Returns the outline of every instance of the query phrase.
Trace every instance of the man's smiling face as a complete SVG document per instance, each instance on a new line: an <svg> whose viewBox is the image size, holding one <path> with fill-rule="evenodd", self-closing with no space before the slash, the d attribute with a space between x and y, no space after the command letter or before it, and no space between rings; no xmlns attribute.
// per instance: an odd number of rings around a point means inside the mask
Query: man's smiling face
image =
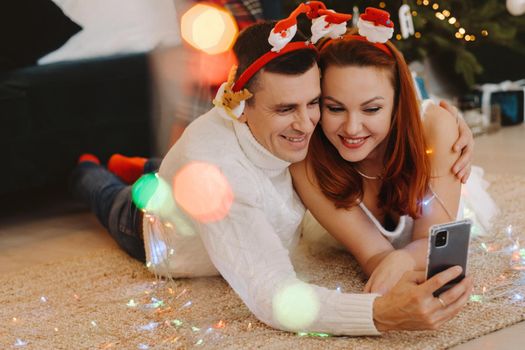
<svg viewBox="0 0 525 350"><path fill-rule="evenodd" d="M320 117L319 98L321 93L320 86L320 78L318 66L314 64L308 71L299 75L288 75L261 71L258 75L254 96L254 102L246 105L245 116L249 127L256 140L278 158L293 163L303 160L307 154L310 138Z"/></svg>

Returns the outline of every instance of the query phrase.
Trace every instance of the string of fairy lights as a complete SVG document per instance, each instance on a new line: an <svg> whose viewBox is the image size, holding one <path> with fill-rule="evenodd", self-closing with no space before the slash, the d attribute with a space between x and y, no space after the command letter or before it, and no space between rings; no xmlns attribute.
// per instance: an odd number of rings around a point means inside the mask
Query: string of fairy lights
<svg viewBox="0 0 525 350"><path fill-rule="evenodd" d="M99 292L72 292L59 298L55 294L35 296L22 313L12 314L7 322L7 333L11 336L0 339L0 348L9 337L11 348L41 348L41 343L54 336L71 335L71 330L79 328L88 336L94 337L89 341L99 349L115 349L127 345L131 348L146 350L157 348L219 348L235 337L251 337L270 336L281 333L266 327L252 318L241 320L227 311L207 316L196 317L193 310L197 306L202 308L203 297L196 294L196 289L169 279L137 278L120 293L118 298L111 298L111 311L116 315L109 320L99 317L105 313L92 313L84 319L72 318L74 324L65 326L62 319L40 323L33 328L27 327L27 322L35 313L39 314L59 308L69 308L72 312L90 307L95 297L98 298ZM524 240L524 233L510 225L497 229L493 236L475 236L471 243L471 260L485 260L492 270L484 272L485 278L479 280L470 299L470 304L485 305L479 315L504 305L511 306L513 310L522 310L525 306L525 250L520 243ZM296 332L296 337L329 338L330 333ZM302 310L311 308L310 302L302 298L298 298ZM128 319L115 330L110 320L116 319ZM340 283L335 279L336 292L343 293ZM275 301L276 305L283 303L297 302L293 300ZM72 345L78 342L78 338L71 338ZM298 318L294 322L302 322L305 318ZM292 293L293 299L301 294ZM100 307L110 307L102 303Z"/></svg>
<svg viewBox="0 0 525 350"><path fill-rule="evenodd" d="M482 29L478 35L469 31L463 26L461 25L460 21L457 16L454 16L451 10L447 9L440 5L437 1L421 0L417 0L415 5L421 6L430 7L434 10L434 14L436 18L442 21L447 21L449 25L453 26L457 29L454 34L454 37L459 40L463 40L466 42L473 42L477 40L479 35L482 37L486 37L490 34L487 29ZM415 39L420 39L423 34L417 30L414 34ZM411 16L415 17L419 15L416 10L411 10ZM380 2L379 5L380 8L386 8L386 2ZM396 40L402 40L403 38L401 34L398 34L395 36Z"/></svg>

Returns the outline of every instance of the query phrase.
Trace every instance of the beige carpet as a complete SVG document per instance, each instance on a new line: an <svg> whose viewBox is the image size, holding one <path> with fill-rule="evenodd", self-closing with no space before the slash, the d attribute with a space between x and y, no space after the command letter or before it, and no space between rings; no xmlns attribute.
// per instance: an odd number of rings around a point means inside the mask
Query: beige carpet
<svg viewBox="0 0 525 350"><path fill-rule="evenodd" d="M479 302L470 302L462 313L438 331L414 332L390 332L381 337L323 337L292 334L273 330L257 321L221 278L178 280L170 282L156 281L141 265L115 249L76 259L37 267L20 273L0 276L0 348L49 349L159 349L167 348L246 349L262 348L267 349L440 349L464 342L525 319L525 302L512 301L504 290L495 288L505 282L519 280L520 274L509 269L509 257L502 254L488 253L479 247L481 242L473 242L470 269L476 280L476 293L481 294L484 286L487 297L502 292L502 296ZM300 261L299 275L306 280L333 288L340 287L344 292L361 290L363 284L353 261L346 253L323 251ZM500 175L488 177L493 182L491 192L502 210L495 229L503 236L506 225L512 224L515 232L523 232L525 221L522 217L525 199L525 178Z"/></svg>

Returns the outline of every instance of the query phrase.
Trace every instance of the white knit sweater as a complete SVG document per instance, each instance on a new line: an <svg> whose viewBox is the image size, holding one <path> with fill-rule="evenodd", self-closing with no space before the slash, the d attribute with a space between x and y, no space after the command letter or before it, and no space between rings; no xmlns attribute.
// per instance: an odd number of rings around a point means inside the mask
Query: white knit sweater
<svg viewBox="0 0 525 350"><path fill-rule="evenodd" d="M372 314L373 304L376 294L347 294L302 282L297 278L289 256L299 237L300 224L304 214L304 207L293 190L290 174L288 170L289 163L274 156L257 142L246 124L224 119L215 108L192 122L182 136L165 157L158 173L170 184L179 169L190 161L204 161L219 167L228 180L233 190L235 199L227 216L219 221L206 224L188 220L195 234L190 236L177 234L177 226L167 225L154 217L144 220L144 234L147 259L150 263L150 269L158 274L173 277L210 276L220 274L230 285L259 320L275 328L292 331L319 332L341 335L374 335L379 334L374 325ZM313 291L318 301L318 311L312 322L297 329L283 321L273 313L274 297L289 283L298 283Z"/></svg>

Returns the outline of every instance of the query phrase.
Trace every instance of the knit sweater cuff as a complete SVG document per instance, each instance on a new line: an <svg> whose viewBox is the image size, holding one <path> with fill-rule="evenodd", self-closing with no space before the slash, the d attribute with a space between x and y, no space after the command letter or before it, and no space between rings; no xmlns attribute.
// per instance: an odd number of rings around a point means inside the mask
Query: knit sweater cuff
<svg viewBox="0 0 525 350"><path fill-rule="evenodd" d="M318 321L325 328L334 330L333 335L380 335L380 332L376 329L373 318L373 304L375 299L380 294L340 294L335 297L329 298L324 306L326 309L320 314L322 315Z"/></svg>

